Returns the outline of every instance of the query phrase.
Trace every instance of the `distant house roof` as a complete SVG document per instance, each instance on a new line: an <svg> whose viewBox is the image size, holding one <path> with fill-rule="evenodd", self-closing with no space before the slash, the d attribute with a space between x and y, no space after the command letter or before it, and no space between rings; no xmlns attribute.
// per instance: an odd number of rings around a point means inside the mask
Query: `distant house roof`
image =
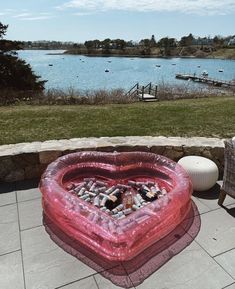
<svg viewBox="0 0 235 289"><path fill-rule="evenodd" d="M229 40L228 45L235 45L235 37L233 37L233 38Z"/></svg>
<svg viewBox="0 0 235 289"><path fill-rule="evenodd" d="M193 39L192 44L195 45L212 45L213 43L213 39L207 38L196 38L198 39Z"/></svg>

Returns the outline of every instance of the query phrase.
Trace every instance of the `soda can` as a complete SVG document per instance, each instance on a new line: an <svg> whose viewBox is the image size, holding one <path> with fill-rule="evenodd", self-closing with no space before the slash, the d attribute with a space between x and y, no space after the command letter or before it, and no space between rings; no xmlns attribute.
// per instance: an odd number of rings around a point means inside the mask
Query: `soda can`
<svg viewBox="0 0 235 289"><path fill-rule="evenodd" d="M104 192L107 194L107 195L112 193L116 188L116 186L113 186L111 187Z"/></svg>
<svg viewBox="0 0 235 289"><path fill-rule="evenodd" d="M89 191L92 186L94 182L93 181L89 181L86 187L87 187L87 188Z"/></svg>
<svg viewBox="0 0 235 289"><path fill-rule="evenodd" d="M89 196L88 194L85 194L81 196L80 199L85 200L85 199L90 197Z"/></svg>
<svg viewBox="0 0 235 289"><path fill-rule="evenodd" d="M133 210L135 211L140 209L140 207L134 204L132 207Z"/></svg>
<svg viewBox="0 0 235 289"><path fill-rule="evenodd" d="M96 181L96 183L97 185L102 187L106 187L106 183L102 181Z"/></svg>
<svg viewBox="0 0 235 289"><path fill-rule="evenodd" d="M84 182L80 184L74 188L74 190L77 194L81 189L82 188L83 188L85 184Z"/></svg>
<svg viewBox="0 0 235 289"><path fill-rule="evenodd" d="M136 186L136 182L131 180L129 180L128 183L128 185L132 186Z"/></svg>
<svg viewBox="0 0 235 289"><path fill-rule="evenodd" d="M97 193L105 192L107 188L105 187L102 187L95 189L99 192Z"/></svg>
<svg viewBox="0 0 235 289"><path fill-rule="evenodd" d="M98 196L96 196L93 201L93 205L97 207L101 206L100 205L100 200Z"/></svg>
<svg viewBox="0 0 235 289"><path fill-rule="evenodd" d="M149 181L147 182L148 186L155 186L155 183L153 181Z"/></svg>
<svg viewBox="0 0 235 289"><path fill-rule="evenodd" d="M93 183L89 190L92 191L96 188L96 183Z"/></svg>
<svg viewBox="0 0 235 289"><path fill-rule="evenodd" d="M96 197L96 194L92 192L88 192L89 194L89 196L94 197Z"/></svg>
<svg viewBox="0 0 235 289"><path fill-rule="evenodd" d="M121 211L117 213L118 217L120 217L124 215L123 211Z"/></svg>
<svg viewBox="0 0 235 289"><path fill-rule="evenodd" d="M139 207L141 206L141 204L139 200L135 195L134 198L133 197L135 205Z"/></svg>
<svg viewBox="0 0 235 289"><path fill-rule="evenodd" d="M82 196L85 192L86 190L83 186L78 193L78 196Z"/></svg>
<svg viewBox="0 0 235 289"><path fill-rule="evenodd" d="M145 201L144 200L140 194L139 193L137 194L136 195L137 198L141 204Z"/></svg>
<svg viewBox="0 0 235 289"><path fill-rule="evenodd" d="M107 196L103 198L100 204L101 207L104 207L107 200L108 200Z"/></svg>
<svg viewBox="0 0 235 289"><path fill-rule="evenodd" d="M129 208L127 209L126 209L122 211L125 215L130 215L128 214L132 213L132 209L130 208Z"/></svg>
<svg viewBox="0 0 235 289"><path fill-rule="evenodd" d="M141 185L142 189L147 190L145 191L150 191L149 187L145 185Z"/></svg>
<svg viewBox="0 0 235 289"><path fill-rule="evenodd" d="M110 195L114 195L115 196L120 193L120 189L118 188L114 190Z"/></svg>
<svg viewBox="0 0 235 289"><path fill-rule="evenodd" d="M102 193L101 193L98 195L104 198L108 198L108 196L106 194Z"/></svg>
<svg viewBox="0 0 235 289"><path fill-rule="evenodd" d="M148 184L145 182L136 182L136 185L139 186L144 186Z"/></svg>
<svg viewBox="0 0 235 289"><path fill-rule="evenodd" d="M127 189L125 190L130 189L130 186L122 184L117 184L117 188L120 189Z"/></svg>
<svg viewBox="0 0 235 289"><path fill-rule="evenodd" d="M123 210L124 206L125 205L121 204L119 205L115 208L119 211Z"/></svg>

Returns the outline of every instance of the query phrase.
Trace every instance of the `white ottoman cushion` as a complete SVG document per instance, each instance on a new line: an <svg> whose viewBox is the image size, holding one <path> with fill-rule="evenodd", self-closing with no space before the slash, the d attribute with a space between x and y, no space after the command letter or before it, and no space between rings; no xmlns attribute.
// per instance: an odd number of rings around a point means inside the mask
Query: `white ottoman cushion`
<svg viewBox="0 0 235 289"><path fill-rule="evenodd" d="M209 189L214 186L218 178L219 173L217 165L212 161L209 159L203 157L197 156L188 156L181 158L178 162L188 173L191 178L193 186L194 191L204 191Z"/></svg>

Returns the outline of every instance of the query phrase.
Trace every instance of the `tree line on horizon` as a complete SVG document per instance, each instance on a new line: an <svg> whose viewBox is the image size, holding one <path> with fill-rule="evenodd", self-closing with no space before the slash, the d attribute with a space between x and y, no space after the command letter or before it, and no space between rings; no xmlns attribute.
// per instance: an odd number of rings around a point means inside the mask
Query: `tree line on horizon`
<svg viewBox="0 0 235 289"><path fill-rule="evenodd" d="M154 35L151 36L151 38L146 38L142 39L138 42L132 40L126 41L123 39L113 39L107 38L103 40L97 40L99 39L92 40L88 40L83 43L66 42L58 41L48 41L44 40L40 41L22 41L22 48L26 49L28 48L35 49L39 48L40 49L74 49L78 48L95 49L102 49L107 50L114 49L118 49L122 50L128 48L132 48L145 47L146 49L157 48L178 47L201 46L199 47L209 46L219 48L226 47L235 46L235 35L228 36L224 37L219 35L217 35L212 38L210 36L206 37L196 37L191 33L186 36L182 36L180 40L175 39L177 38L165 37L162 38L157 41Z"/></svg>

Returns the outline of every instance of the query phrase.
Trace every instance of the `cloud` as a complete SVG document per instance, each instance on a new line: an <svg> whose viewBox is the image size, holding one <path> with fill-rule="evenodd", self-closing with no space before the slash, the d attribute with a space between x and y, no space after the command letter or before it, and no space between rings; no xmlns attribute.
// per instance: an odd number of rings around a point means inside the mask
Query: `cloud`
<svg viewBox="0 0 235 289"><path fill-rule="evenodd" d="M24 17L20 18L20 20L32 21L41 20L45 20L50 19L55 17L51 15L52 16L47 15L49 16L45 15L38 15L40 16L36 16Z"/></svg>
<svg viewBox="0 0 235 289"><path fill-rule="evenodd" d="M23 13L19 14L12 16L14 18L18 18L27 17L31 15L30 13Z"/></svg>
<svg viewBox="0 0 235 289"><path fill-rule="evenodd" d="M55 17L52 13L46 12L41 12L37 14L29 13L22 13L11 16L14 18L18 18L16 19L20 20L32 21L37 20L45 20L50 19Z"/></svg>
<svg viewBox="0 0 235 289"><path fill-rule="evenodd" d="M95 12L77 12L72 15L79 16L86 16L95 14Z"/></svg>
<svg viewBox="0 0 235 289"><path fill-rule="evenodd" d="M235 0L163 0L122 0L71 0L56 8L62 10L72 8L78 9L82 12L91 11L105 11L112 10L127 11L148 12L152 12L156 11L161 12L180 12L189 14L212 15L216 14L221 15L229 14L235 12Z"/></svg>

